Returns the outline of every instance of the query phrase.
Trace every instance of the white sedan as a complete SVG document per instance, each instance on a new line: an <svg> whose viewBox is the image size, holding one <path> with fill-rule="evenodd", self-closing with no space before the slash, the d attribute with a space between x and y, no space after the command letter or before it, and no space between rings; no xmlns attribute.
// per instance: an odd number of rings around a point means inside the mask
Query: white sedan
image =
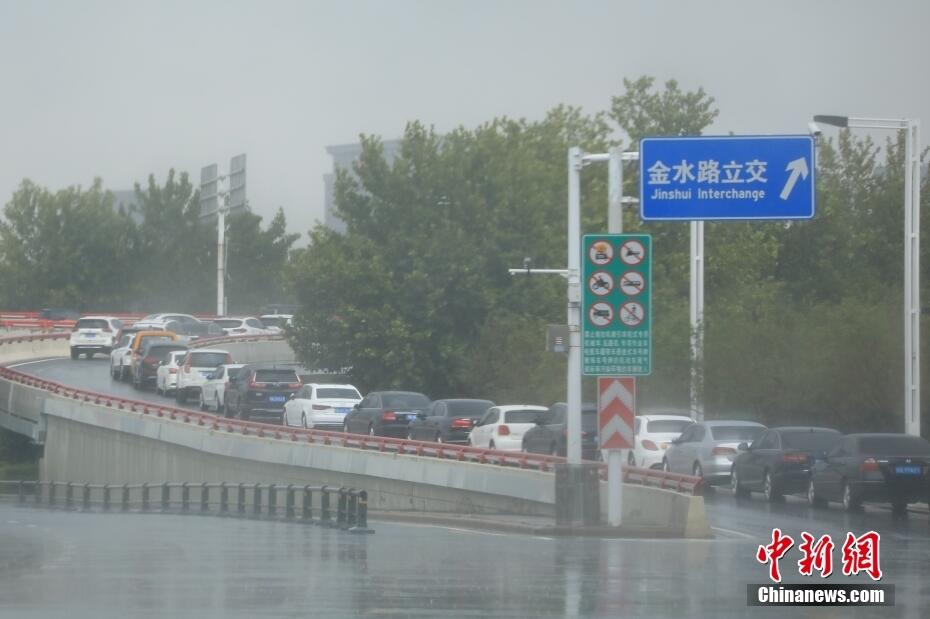
<svg viewBox="0 0 930 619"><path fill-rule="evenodd" d="M213 410L219 413L226 414L225 407L225 386L235 375L238 370L244 366L244 364L223 364L216 367L203 384L200 391L200 408L203 410Z"/></svg>
<svg viewBox="0 0 930 619"><path fill-rule="evenodd" d="M156 373L156 384L155 389L158 394L167 396L169 393L173 393L177 384L177 376L181 363L188 351L184 350L179 350L169 353L168 358L161 362Z"/></svg>
<svg viewBox="0 0 930 619"><path fill-rule="evenodd" d="M355 386L345 384L320 384L311 383L302 386L285 405L282 425L338 431L342 431L345 415L363 399Z"/></svg>
<svg viewBox="0 0 930 619"><path fill-rule="evenodd" d="M690 417L681 415L655 414L645 414L636 416L634 428L634 448L629 450L628 461L630 465L645 468L661 468L664 456L671 442L679 437L685 428L691 425L693 421Z"/></svg>
<svg viewBox="0 0 930 619"><path fill-rule="evenodd" d="M537 420L548 411L547 407L532 405L505 405L490 408L471 431L469 438L469 444L476 447L509 451L521 451L523 435L530 429L535 427Z"/></svg>

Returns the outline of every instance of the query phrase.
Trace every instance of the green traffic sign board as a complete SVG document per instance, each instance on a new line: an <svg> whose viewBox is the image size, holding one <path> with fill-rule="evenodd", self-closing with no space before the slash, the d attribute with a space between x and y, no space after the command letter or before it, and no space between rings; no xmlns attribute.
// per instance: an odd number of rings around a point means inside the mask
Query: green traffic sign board
<svg viewBox="0 0 930 619"><path fill-rule="evenodd" d="M584 236L582 246L582 369L584 375L650 375L652 369L651 236L644 234L602 234Z"/></svg>

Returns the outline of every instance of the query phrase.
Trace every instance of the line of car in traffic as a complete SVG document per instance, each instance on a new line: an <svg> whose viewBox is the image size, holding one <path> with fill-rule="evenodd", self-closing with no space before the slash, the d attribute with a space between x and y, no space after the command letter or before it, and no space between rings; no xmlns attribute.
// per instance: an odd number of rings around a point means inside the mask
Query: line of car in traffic
<svg viewBox="0 0 930 619"><path fill-rule="evenodd" d="M148 316L127 329L115 317L81 317L71 338L72 358L109 351L111 377L176 399L178 403L197 400L201 409L244 420L258 420L291 426L467 445L481 448L565 456L567 448L567 408L564 402L545 406L522 404L500 405L485 399L431 399L424 394L410 391L373 391L364 396L349 384L318 384L302 379L298 366L236 363L229 351L219 348L188 348L191 338L163 328L196 318L177 313ZM830 501L839 502L852 511L866 501L888 502L898 512L910 503L930 500L930 443L920 438L897 434L854 434L846 436L835 429L799 426L772 428L751 421L715 420L696 423L688 416L669 411L645 411L634 420L634 445L627 458L630 465L698 476L708 485L729 485L739 498L757 492L772 502L790 494L806 495L811 504L819 507ZM582 458L600 460L597 409L592 403L582 405ZM247 335L248 318L235 323L214 322L232 334Z"/></svg>

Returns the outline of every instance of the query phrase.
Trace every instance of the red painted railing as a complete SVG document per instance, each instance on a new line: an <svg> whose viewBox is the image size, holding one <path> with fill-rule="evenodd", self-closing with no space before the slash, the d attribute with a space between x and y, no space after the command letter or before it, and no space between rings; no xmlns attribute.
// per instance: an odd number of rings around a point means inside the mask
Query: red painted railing
<svg viewBox="0 0 930 619"><path fill-rule="evenodd" d="M0 377L22 385L47 391L57 396L154 417L165 418L192 424L212 430L300 443L327 445L372 450L403 455L426 456L483 464L491 464L543 471L553 471L555 464L567 462L564 457L521 452L512 452L449 444L291 427L227 418L210 413L141 401L72 387L0 366ZM702 482L701 478L655 470L624 466L624 481L667 489L688 494L700 494ZM282 338L277 335L234 336L204 340L205 345L235 341L266 341ZM67 334L25 336L0 340L11 343L45 339L63 339ZM602 478L606 476L606 465L597 462Z"/></svg>

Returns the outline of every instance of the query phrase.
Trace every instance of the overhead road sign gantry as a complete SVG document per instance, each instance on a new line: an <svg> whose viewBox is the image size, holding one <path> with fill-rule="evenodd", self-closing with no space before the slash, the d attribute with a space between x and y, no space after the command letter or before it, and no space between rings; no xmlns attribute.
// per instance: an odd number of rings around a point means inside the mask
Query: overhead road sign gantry
<svg viewBox="0 0 930 619"><path fill-rule="evenodd" d="M643 139L640 144L640 193L641 215L644 220L779 220L812 218L815 212L815 155L813 138L808 135L786 136L737 136L653 137Z"/></svg>

